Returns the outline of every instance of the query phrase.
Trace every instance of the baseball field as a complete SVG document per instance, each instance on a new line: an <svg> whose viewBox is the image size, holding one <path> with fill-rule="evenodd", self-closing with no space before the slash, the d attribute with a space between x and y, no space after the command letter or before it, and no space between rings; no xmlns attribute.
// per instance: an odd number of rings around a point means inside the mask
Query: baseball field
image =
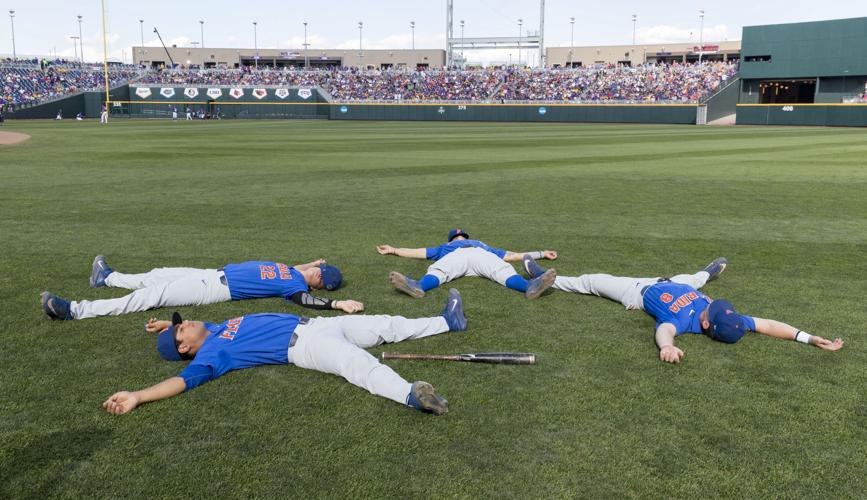
<svg viewBox="0 0 867 500"><path fill-rule="evenodd" d="M0 148L0 340L0 497L384 498L441 497L863 498L867 489L867 307L867 131L861 129L565 124L359 123L318 121L130 122L18 122L1 130L31 134L30 141ZM446 286L417 301L393 290L386 279L391 269L419 278L427 262L377 255L376 244L410 247L435 246L456 226L492 246L516 251L554 249L561 255L552 265L563 275L602 272L630 276L663 276L697 271L719 255L730 259L726 273L702 290L712 297L730 299L742 313L781 320L825 338L843 337L846 343L838 353L752 334L731 346L694 334L677 339L686 356L678 366L659 362L652 317L600 298L553 291L534 301L485 279L464 278L452 283L463 295L469 330L370 350L411 353L534 352L535 366L493 366L442 362L388 361L406 380L427 380L450 402L450 413L435 418L369 394L336 377L291 366L273 366L237 371L180 396L116 417L100 407L112 392L143 388L178 373L182 365L161 361L143 325L151 315L168 319L171 309L82 321L50 322L39 308L39 293L46 289L71 300L119 297L124 291L88 288L91 260L100 253L116 271L139 272L162 266L219 267L230 262L265 259L297 264L322 257L344 269L345 287L323 296L361 300L370 314L438 315L448 294ZM216 321L255 312L309 313L289 302L270 299L180 308L185 317Z"/></svg>

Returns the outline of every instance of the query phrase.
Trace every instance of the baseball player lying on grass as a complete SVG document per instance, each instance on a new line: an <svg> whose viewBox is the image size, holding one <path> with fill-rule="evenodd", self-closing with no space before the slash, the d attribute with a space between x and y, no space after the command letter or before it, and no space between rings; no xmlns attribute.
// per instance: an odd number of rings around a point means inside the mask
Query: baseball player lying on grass
<svg viewBox="0 0 867 500"><path fill-rule="evenodd" d="M401 257L434 260L424 276L418 281L409 278L397 272L391 272L388 277L395 288L415 298L423 298L426 292L452 280L465 276L482 276L514 290L524 293L528 299L535 299L553 284L557 273L554 269L550 269L529 281L520 276L509 263L520 261L526 255L536 258L557 259L557 252L549 250L523 253L518 253L491 247L480 241L469 239L469 235L461 229L453 229L448 234L448 242L439 246L428 248L396 248L389 245L379 245L376 250L383 255L395 255Z"/></svg>
<svg viewBox="0 0 867 500"><path fill-rule="evenodd" d="M450 331L465 331L467 326L460 294L452 288L447 303L439 317L409 319L398 316L349 316L305 318L288 314L253 314L231 319L221 324L185 321L175 312L171 322L151 319L146 328L150 333L162 330L157 341L157 350L163 358L170 361L193 360L176 376L137 392L117 391L102 404L109 413L119 415L131 411L141 404L171 397L215 379L230 371L268 364L293 364L300 367L341 376L351 383L372 393L419 410L440 415L448 411L448 402L437 394L429 383L421 381L410 383L363 349L383 344L421 338Z"/></svg>
<svg viewBox="0 0 867 500"><path fill-rule="evenodd" d="M587 274L576 277L557 276L553 287L563 291L596 295L620 302L628 309L642 309L657 320L655 338L661 360L670 363L679 363L685 353L674 345L674 338L685 333L704 334L715 340L727 343L737 343L747 331L752 331L776 338L807 343L828 351L838 351L843 345L843 340L838 338L833 341L809 334L782 322L739 314L729 301L718 299L714 300L698 291L707 282L717 278L726 268L727 260L721 257L715 260L704 269L694 274L683 274L668 278L639 278L617 277L606 274ZM528 256L523 259L524 268L530 276L538 276L546 271Z"/></svg>
<svg viewBox="0 0 867 500"><path fill-rule="evenodd" d="M82 319L103 316L117 315L163 307L209 304L234 300L274 297L280 297L310 309L338 309L348 313L363 311L363 303L351 300L333 300L312 296L309 291L318 289L335 290L341 285L342 273L337 267L325 264L323 259L292 267L279 262L263 261L250 261L237 264L229 264L220 269L160 268L141 274L125 274L115 271L107 265L103 256L94 258L89 286L96 288L113 287L136 290L121 298L90 301L68 301L46 291L41 294L42 309L53 320Z"/></svg>

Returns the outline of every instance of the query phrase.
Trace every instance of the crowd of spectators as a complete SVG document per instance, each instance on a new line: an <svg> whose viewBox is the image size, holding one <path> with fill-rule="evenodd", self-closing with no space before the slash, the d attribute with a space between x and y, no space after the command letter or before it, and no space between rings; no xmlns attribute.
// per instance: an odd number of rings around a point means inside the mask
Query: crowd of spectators
<svg viewBox="0 0 867 500"><path fill-rule="evenodd" d="M104 69L97 65L82 65L65 61L52 61L48 63L39 60L27 61L4 61L0 66L0 105L11 108L34 104L62 97L86 90L101 89L105 87ZM116 86L139 76L140 70L127 66L110 68L109 81L111 86Z"/></svg>
<svg viewBox="0 0 867 500"><path fill-rule="evenodd" d="M173 70L151 73L138 81L145 84L249 86L319 86L339 101L402 101L458 100L463 101L564 101L587 102L620 101L693 102L712 92L738 71L733 63L706 62L702 64L646 65L635 67L611 66L565 69L529 69L505 68L466 70L426 70L422 71L337 69L305 71L287 68L254 70L250 68L223 70Z"/></svg>
<svg viewBox="0 0 867 500"><path fill-rule="evenodd" d="M269 68L144 70L127 66L113 67L110 72L110 85L117 85L130 80L134 83L181 86L189 85L220 86L318 86L339 101L471 101L479 102L534 101L602 102L615 101L694 102L713 91L738 71L734 63L706 62L701 64L646 65L635 67L611 66L565 69L533 69L511 68L432 70L407 71L401 70L361 70L349 68L305 71L293 68L273 69ZM64 61L32 61L0 62L0 104L16 106L35 103L85 90L104 88L103 71L99 66L78 65Z"/></svg>

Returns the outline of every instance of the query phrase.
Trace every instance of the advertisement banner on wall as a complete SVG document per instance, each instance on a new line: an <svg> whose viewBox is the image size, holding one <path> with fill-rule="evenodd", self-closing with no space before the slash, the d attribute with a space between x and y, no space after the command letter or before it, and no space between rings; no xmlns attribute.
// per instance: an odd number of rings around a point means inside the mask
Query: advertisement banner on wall
<svg viewBox="0 0 867 500"><path fill-rule="evenodd" d="M299 89L298 92L298 96L301 98L306 100L312 96L312 91L309 89Z"/></svg>
<svg viewBox="0 0 867 500"><path fill-rule="evenodd" d="M255 88L252 93L255 98L260 100L266 97L267 95L267 90L262 88Z"/></svg>
<svg viewBox="0 0 867 500"><path fill-rule="evenodd" d="M138 87L135 92L135 93L139 98L146 99L150 97L151 95L151 89L146 87Z"/></svg>
<svg viewBox="0 0 867 500"><path fill-rule="evenodd" d="M287 98L289 95L289 89L281 88L277 89L276 88L275 94L277 98L283 99Z"/></svg>
<svg viewBox="0 0 867 500"><path fill-rule="evenodd" d="M175 93L175 89L173 88L160 88L160 93L163 97L168 98L174 97Z"/></svg>
<svg viewBox="0 0 867 500"><path fill-rule="evenodd" d="M238 87L230 89L229 94L232 98L239 99L244 96L244 90L241 88L236 88Z"/></svg>
<svg viewBox="0 0 867 500"><path fill-rule="evenodd" d="M192 99L197 97L199 92L197 88L185 88L184 93L188 98Z"/></svg>
<svg viewBox="0 0 867 500"><path fill-rule="evenodd" d="M222 96L222 89L218 88L209 88L206 93L207 96L212 99L216 99Z"/></svg>

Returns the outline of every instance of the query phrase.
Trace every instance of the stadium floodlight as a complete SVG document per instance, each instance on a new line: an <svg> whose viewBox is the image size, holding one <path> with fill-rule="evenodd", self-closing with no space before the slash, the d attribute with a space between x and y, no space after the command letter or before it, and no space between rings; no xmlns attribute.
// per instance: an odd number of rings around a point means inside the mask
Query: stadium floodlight
<svg viewBox="0 0 867 500"><path fill-rule="evenodd" d="M461 36L461 62L462 66L465 66L465 62L464 49L463 44L464 46L464 34L465 22L464 20L460 20Z"/></svg>
<svg viewBox="0 0 867 500"><path fill-rule="evenodd" d="M700 30L699 53L699 57L698 61L700 65L702 61L702 56L704 51L703 42L703 26L705 13L704 9L699 10L700 24Z"/></svg>
<svg viewBox="0 0 867 500"><path fill-rule="evenodd" d="M79 45L81 50L80 51L80 58L79 60L80 64L83 64L83 48L82 25L82 14L77 16L79 28Z"/></svg>
<svg viewBox="0 0 867 500"><path fill-rule="evenodd" d="M523 19L519 17L518 22L519 30L518 45L517 49L518 53L518 66L521 66L521 45L522 31Z"/></svg>
<svg viewBox="0 0 867 500"><path fill-rule="evenodd" d="M414 20L410 22L411 32L412 47L413 63L413 71L417 70L417 59L415 49L415 28L416 24Z"/></svg>
<svg viewBox="0 0 867 500"><path fill-rule="evenodd" d="M254 33L254 52L255 50L254 63L255 69L258 69L258 60L259 58L257 40L257 21L253 21Z"/></svg>
<svg viewBox="0 0 867 500"><path fill-rule="evenodd" d="M203 34L204 20L199 20L200 26L200 44L201 48L204 48L204 38Z"/></svg>
<svg viewBox="0 0 867 500"><path fill-rule="evenodd" d="M140 26L141 46L144 47L143 32L143 19L139 19L140 25Z"/></svg>
<svg viewBox="0 0 867 500"><path fill-rule="evenodd" d="M16 47L15 44L14 21L14 17L15 11L13 10L9 10L9 13L11 25L11 30L13 50L13 60L17 59Z"/></svg>
<svg viewBox="0 0 867 500"><path fill-rule="evenodd" d="M79 37L74 35L70 35L68 38L72 40L73 40L75 59L79 59L78 52L78 42Z"/></svg>
<svg viewBox="0 0 867 500"><path fill-rule="evenodd" d="M363 63L363 49L362 42L363 22L361 21L358 22L359 36L359 51L358 55L359 59L359 65L360 69L364 70Z"/></svg>
<svg viewBox="0 0 867 500"><path fill-rule="evenodd" d="M573 66L573 61L574 39L574 33L575 17L570 17L571 30L570 35L570 39L569 62L569 67L572 68Z"/></svg>
<svg viewBox="0 0 867 500"><path fill-rule="evenodd" d="M632 14L633 30L633 39L632 41L633 51L636 43L636 28L637 16L636 14Z"/></svg>
<svg viewBox="0 0 867 500"><path fill-rule="evenodd" d="M304 50L304 66L305 70L309 69L308 49L307 34L308 22L303 22L304 28L304 44L303 42Z"/></svg>

